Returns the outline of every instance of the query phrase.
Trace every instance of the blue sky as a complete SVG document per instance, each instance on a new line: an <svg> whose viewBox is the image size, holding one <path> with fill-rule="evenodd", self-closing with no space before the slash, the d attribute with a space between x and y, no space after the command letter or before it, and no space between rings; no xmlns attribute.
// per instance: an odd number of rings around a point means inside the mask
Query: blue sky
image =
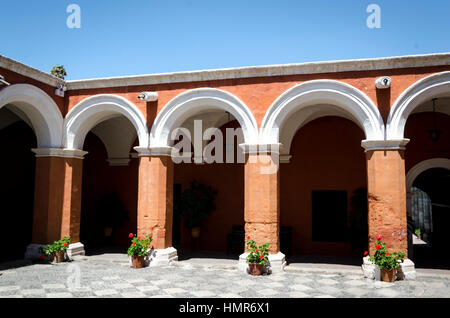
<svg viewBox="0 0 450 318"><path fill-rule="evenodd" d="M388 56L443 52L450 52L450 0L413 1L397 0L316 0L312 1L292 0L255 1L251 0L126 0L17 0L1 2L0 10L0 54L48 72L54 64L64 64L68 73L67 79L76 79L232 67ZM69 29L66 25L66 7L73 2L81 7L81 29ZM366 26L367 6L374 3L381 7L381 29L370 29Z"/></svg>

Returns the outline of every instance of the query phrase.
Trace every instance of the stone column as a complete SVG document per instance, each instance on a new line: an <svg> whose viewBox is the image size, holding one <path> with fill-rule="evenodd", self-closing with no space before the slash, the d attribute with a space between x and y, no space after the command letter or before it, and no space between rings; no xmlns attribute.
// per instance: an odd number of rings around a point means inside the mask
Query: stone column
<svg viewBox="0 0 450 318"><path fill-rule="evenodd" d="M270 267L269 271L278 272L283 270L286 264L284 255L280 251L280 243L279 234L280 230L279 171L279 166L278 145L266 145L259 145L257 150L255 147L244 146L244 149L247 154L246 158L244 182L245 192L245 231L246 239L249 235L258 245L265 243L270 243L270 253L269 257ZM247 269L246 258L248 255L247 251L239 258L239 268L245 272Z"/></svg>
<svg viewBox="0 0 450 318"><path fill-rule="evenodd" d="M82 161L83 157L87 152L79 150L72 150L53 148L47 149L40 148L31 150L36 153L36 168L33 225L32 242L27 248L25 258L32 259L40 257L39 247L43 245L48 244L67 236L71 237L71 243L67 252L69 257L77 255L84 255L84 247L80 240L81 193L82 179Z"/></svg>
<svg viewBox="0 0 450 318"><path fill-rule="evenodd" d="M138 195L138 219L137 223L138 231L138 235L143 237L148 234L152 234L153 241L151 246L153 246L149 260L149 266L166 265L178 259L176 250L172 246L173 193L173 162L171 156L171 148L147 148L135 147L139 154L139 172Z"/></svg>
<svg viewBox="0 0 450 318"><path fill-rule="evenodd" d="M400 140L398 141L381 141L376 143L367 141L362 144L366 151L367 167L368 197L369 209L368 213L369 231L369 245L368 249L370 256L375 253L374 245L378 234L382 235L382 241L386 243L387 249L393 252L403 252L408 255L407 217L406 206L406 181L404 157L404 147L409 140ZM414 264L408 258L402 266L403 272L399 274L407 278L415 278ZM363 267L370 264L366 256Z"/></svg>

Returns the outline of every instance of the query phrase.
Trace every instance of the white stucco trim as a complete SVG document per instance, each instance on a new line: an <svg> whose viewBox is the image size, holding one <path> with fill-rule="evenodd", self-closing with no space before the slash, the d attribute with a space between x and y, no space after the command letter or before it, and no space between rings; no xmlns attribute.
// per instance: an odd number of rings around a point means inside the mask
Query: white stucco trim
<svg viewBox="0 0 450 318"><path fill-rule="evenodd" d="M450 96L450 72L446 71L428 76L418 81L406 89L397 99L391 108L386 127L386 133L387 139L402 139L404 136L404 130L406 123L408 117L414 109L423 103L435 97L439 97L445 95Z"/></svg>
<svg viewBox="0 0 450 318"><path fill-rule="evenodd" d="M71 158L82 159L85 157L84 156L89 152L78 149L72 149L52 148L34 148L30 151L34 152L36 157L56 157Z"/></svg>
<svg viewBox="0 0 450 318"><path fill-rule="evenodd" d="M76 105L71 110L67 115L64 121L63 140L64 147L70 149L82 149L85 137L89 131L99 123L105 120L118 116L123 115L129 120L136 130L139 141L139 146L144 147L148 147L148 130L145 117L135 105L121 96L108 94L101 94L86 98Z"/></svg>
<svg viewBox="0 0 450 318"><path fill-rule="evenodd" d="M414 166L407 172L406 179L406 188L407 192L410 192L414 182L417 177L423 172L429 169L436 168L442 168L450 170L450 159L444 158L434 158L426 160L425 160L419 163Z"/></svg>
<svg viewBox="0 0 450 318"><path fill-rule="evenodd" d="M25 114L29 120L36 135L38 147L49 148L56 148L61 147L61 141L63 121L62 115L57 105L52 98L39 88L29 84L15 84L5 87L0 90L0 108L8 104L12 104Z"/></svg>
<svg viewBox="0 0 450 318"><path fill-rule="evenodd" d="M256 121L251 111L239 98L228 92L213 88L199 88L186 91L178 95L168 102L158 114L153 124L150 134L150 147L166 147L170 146L170 135L173 129L180 127L185 120L199 112L211 109L221 109L230 113L240 123L244 136L245 143L256 143L258 136L258 131Z"/></svg>
<svg viewBox="0 0 450 318"><path fill-rule="evenodd" d="M406 146L409 142L411 140L407 139L400 139L396 140L364 140L361 142L361 146L365 149L365 152L377 150L405 150Z"/></svg>
<svg viewBox="0 0 450 318"><path fill-rule="evenodd" d="M284 125L290 116L296 112L301 111L308 107L314 112L314 118L319 118L322 110L322 105L331 105L336 106L341 110L348 114L363 130L367 140L384 140L384 124L378 109L368 96L356 88L348 84L342 82L331 80L314 80L299 84L289 89L276 99L267 112L263 120L260 132L260 142L266 144L271 144L280 142L282 131L286 127L288 131L293 130ZM288 146L285 151L289 152L289 143L284 140L284 144ZM329 115L329 107L323 113L324 116ZM295 122L296 127L301 127L302 122Z"/></svg>

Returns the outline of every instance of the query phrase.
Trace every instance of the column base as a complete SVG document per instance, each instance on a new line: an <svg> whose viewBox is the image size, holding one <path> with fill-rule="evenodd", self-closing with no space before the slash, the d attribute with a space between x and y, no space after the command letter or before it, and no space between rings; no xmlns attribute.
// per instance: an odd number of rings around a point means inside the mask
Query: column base
<svg viewBox="0 0 450 318"><path fill-rule="evenodd" d="M286 265L285 256L283 253L279 252L276 254L269 254L269 262L265 268L264 269L263 273L268 273L266 274L283 272ZM249 273L248 266L247 262L246 264L246 259L249 254L250 253L244 253L239 256L238 269L240 271L244 272Z"/></svg>
<svg viewBox="0 0 450 318"><path fill-rule="evenodd" d="M416 273L414 263L410 259L406 259L400 266L397 272L397 280L416 280ZM373 263L369 260L369 256L363 258L362 270L363 270L364 277L371 279L380 280L380 269Z"/></svg>
<svg viewBox="0 0 450 318"><path fill-rule="evenodd" d="M73 258L73 256L84 256L85 254L84 246L81 242L77 242L77 243L70 244L69 247L66 252L67 253L67 257L72 260Z"/></svg>
<svg viewBox="0 0 450 318"><path fill-rule="evenodd" d="M26 251L24 257L25 260L36 260L40 259L41 254L42 255L39 250L40 248L41 247L46 245L42 244L29 244L26 249Z"/></svg>
<svg viewBox="0 0 450 318"><path fill-rule="evenodd" d="M41 255L42 255L39 250L41 246L45 246L44 244L29 244L27 247L24 258L27 260L39 260ZM66 252L67 254L67 258L71 260L73 259L73 256L84 255L85 255L84 245L80 242L70 244L69 247Z"/></svg>
<svg viewBox="0 0 450 318"><path fill-rule="evenodd" d="M172 247L168 247L170 248L162 249L152 249L148 251L148 255L145 259L145 266L151 267L166 266L170 265L173 261L174 262L178 261L177 250ZM131 267L131 257L129 257L129 263Z"/></svg>

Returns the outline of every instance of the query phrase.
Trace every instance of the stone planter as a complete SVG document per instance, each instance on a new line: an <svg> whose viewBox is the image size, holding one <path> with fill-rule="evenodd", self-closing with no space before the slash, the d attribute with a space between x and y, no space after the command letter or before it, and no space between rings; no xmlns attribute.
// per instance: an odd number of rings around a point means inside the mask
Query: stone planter
<svg viewBox="0 0 450 318"><path fill-rule="evenodd" d="M381 281L388 282L394 282L396 279L397 274L397 270L395 268L391 270L384 269L380 269L380 273Z"/></svg>
<svg viewBox="0 0 450 318"><path fill-rule="evenodd" d="M53 255L53 260L55 263L59 263L64 262L65 256L65 251L56 251Z"/></svg>
<svg viewBox="0 0 450 318"><path fill-rule="evenodd" d="M143 268L145 264L145 256L131 256L131 267L134 268Z"/></svg>
<svg viewBox="0 0 450 318"><path fill-rule="evenodd" d="M262 274L264 267L262 264L252 263L250 263L248 264L249 268L249 273L252 275L257 276L262 275Z"/></svg>

